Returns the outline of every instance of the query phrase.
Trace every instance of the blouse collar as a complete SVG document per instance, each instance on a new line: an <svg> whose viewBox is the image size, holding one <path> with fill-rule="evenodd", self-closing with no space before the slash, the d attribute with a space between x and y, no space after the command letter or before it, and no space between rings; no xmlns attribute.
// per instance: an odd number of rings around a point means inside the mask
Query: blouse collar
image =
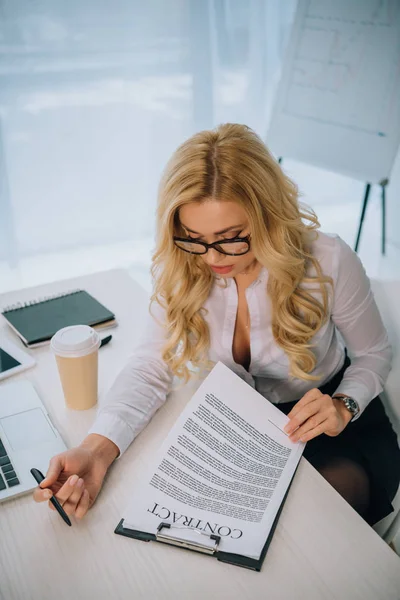
<svg viewBox="0 0 400 600"><path fill-rule="evenodd" d="M260 283L264 283L267 281L268 277L268 270L263 266L260 271L258 277L249 285L248 289L258 286ZM223 278L222 276L216 275L215 278L217 283L221 282L222 284L225 280L228 289L233 283L234 278Z"/></svg>

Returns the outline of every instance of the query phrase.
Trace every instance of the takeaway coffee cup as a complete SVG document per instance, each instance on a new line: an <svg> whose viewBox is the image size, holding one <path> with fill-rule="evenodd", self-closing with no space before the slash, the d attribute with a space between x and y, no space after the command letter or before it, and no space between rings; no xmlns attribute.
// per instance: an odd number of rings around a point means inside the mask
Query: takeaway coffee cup
<svg viewBox="0 0 400 600"><path fill-rule="evenodd" d="M51 340L51 348L55 356L66 403L69 409L82 410L91 408L97 403L98 389L98 351L101 342L100 337L94 329L85 325L77 325L60 329Z"/></svg>

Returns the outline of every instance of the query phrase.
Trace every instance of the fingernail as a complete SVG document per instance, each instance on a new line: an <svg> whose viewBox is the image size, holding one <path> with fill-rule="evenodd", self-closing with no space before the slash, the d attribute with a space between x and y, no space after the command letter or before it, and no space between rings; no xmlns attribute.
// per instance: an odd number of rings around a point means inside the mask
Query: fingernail
<svg viewBox="0 0 400 600"><path fill-rule="evenodd" d="M52 495L52 492L48 490L44 493L45 498L49 499Z"/></svg>
<svg viewBox="0 0 400 600"><path fill-rule="evenodd" d="M81 479L78 480L77 487L81 488L83 485L83 479L79 478Z"/></svg>
<svg viewBox="0 0 400 600"><path fill-rule="evenodd" d="M78 475L73 475L70 480L70 485L73 486L75 485L79 478Z"/></svg>

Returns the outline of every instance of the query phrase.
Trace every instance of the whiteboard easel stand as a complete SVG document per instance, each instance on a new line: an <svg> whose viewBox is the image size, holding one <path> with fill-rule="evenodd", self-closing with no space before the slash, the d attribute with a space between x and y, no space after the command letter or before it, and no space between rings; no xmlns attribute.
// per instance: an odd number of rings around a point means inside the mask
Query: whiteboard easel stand
<svg viewBox="0 0 400 600"><path fill-rule="evenodd" d="M385 255L386 225L386 187L390 180L386 178L380 181L379 184L381 187L382 215L382 228L381 247L381 251L383 255ZM363 203L357 236L355 246L355 252L359 252L358 251L362 228L370 193L371 185L372 184L368 183L366 185ZM278 163L281 164L282 160L282 156L278 158Z"/></svg>
<svg viewBox="0 0 400 600"><path fill-rule="evenodd" d="M381 187L382 215L382 236L381 240L382 248L381 250L383 255L385 255L385 246L386 214L386 200L385 191L389 181L387 178L380 181L379 184ZM359 244L363 223L368 202L371 185L372 184L368 183L366 185L363 204L361 214L358 232L357 235L355 247L355 250L357 253Z"/></svg>

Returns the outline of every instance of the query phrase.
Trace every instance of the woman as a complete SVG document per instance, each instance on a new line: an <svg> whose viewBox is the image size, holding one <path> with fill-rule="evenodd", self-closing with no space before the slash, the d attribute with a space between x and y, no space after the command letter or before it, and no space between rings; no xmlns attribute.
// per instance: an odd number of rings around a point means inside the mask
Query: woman
<svg viewBox="0 0 400 600"><path fill-rule="evenodd" d="M338 236L321 233L315 213L298 205L298 189L280 168L263 143L247 126L227 124L212 131L204 131L187 140L172 156L160 185L157 242L152 269L155 286L148 326L142 341L108 393L108 400L82 444L52 458L46 478L34 492L35 501L42 501L55 494L68 514L83 517L96 498L110 464L123 453L165 400L174 374L187 380L190 376L189 366L202 368L219 359L291 418L287 427L293 441L306 441L304 455L369 524L374 524L393 510L391 503L400 481L400 452L395 435L378 396L390 371L391 349L360 259Z"/></svg>

